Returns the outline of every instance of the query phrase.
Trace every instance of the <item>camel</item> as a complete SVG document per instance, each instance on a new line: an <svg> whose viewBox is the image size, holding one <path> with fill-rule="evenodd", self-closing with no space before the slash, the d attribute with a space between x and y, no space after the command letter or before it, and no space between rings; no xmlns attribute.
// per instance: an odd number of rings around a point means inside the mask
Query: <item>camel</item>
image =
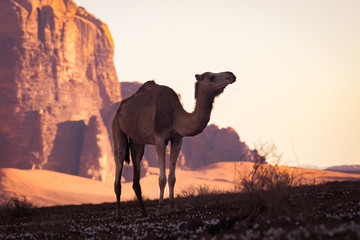
<svg viewBox="0 0 360 240"><path fill-rule="evenodd" d="M121 217L120 207L121 185L121 178L124 161L129 164L130 160L129 151L130 150L133 167L133 189L136 195L143 217L148 216L145 208L143 202L140 183L140 162L144 153L144 146L147 144L155 145L160 169L159 179L160 197L159 195L158 213L163 210L163 203L164 191L167 181L165 173L165 153L166 147L169 141L171 142L168 179L170 207L174 209L174 188L176 179L175 174L176 163L182 144L182 138L185 136L195 136L203 131L209 121L212 108L215 97L222 93L226 86L235 82L236 78L232 72L227 72L215 73L207 72L202 74L196 74L195 93L196 104L193 112L189 113L183 109L176 93L169 87L156 84L154 81L148 81L141 86L136 93L121 102L113 121L112 126L114 150L114 155L116 166L115 183L114 185L117 202L116 208L117 218Z"/></svg>

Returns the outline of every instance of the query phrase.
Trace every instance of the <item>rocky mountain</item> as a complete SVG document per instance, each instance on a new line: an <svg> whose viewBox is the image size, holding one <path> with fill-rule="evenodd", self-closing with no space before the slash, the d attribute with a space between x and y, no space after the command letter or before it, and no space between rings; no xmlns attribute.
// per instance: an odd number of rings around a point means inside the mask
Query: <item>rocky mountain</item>
<svg viewBox="0 0 360 240"><path fill-rule="evenodd" d="M111 122L122 96L127 97L136 91L140 84L126 82L119 84L113 62L114 45L108 27L102 22L70 0L0 0L0 7L0 168L39 169L51 170L108 182L112 182L114 178L114 165L111 140ZM198 169L220 161L252 160L253 153L240 139L237 133L232 128L220 129L214 125L210 125L198 136L191 138L185 138L177 165L186 169ZM147 145L142 167L142 176L146 176L148 167L157 167L155 148ZM123 175L126 181L132 180L132 166L126 166Z"/></svg>
<svg viewBox="0 0 360 240"><path fill-rule="evenodd" d="M342 165L338 166L334 166L326 168L325 170L341 172L346 173L360 173L360 165Z"/></svg>
<svg viewBox="0 0 360 240"><path fill-rule="evenodd" d="M226 128L220 128L213 123L205 128L204 132L194 137L184 138L182 152L185 158L185 166L191 169L199 169L208 165L219 162L232 162L241 160L242 161L253 161L253 153L245 143L240 141L240 138L234 129L230 127Z"/></svg>
<svg viewBox="0 0 360 240"><path fill-rule="evenodd" d="M111 177L113 165L108 126L117 103L121 98L119 85L113 62L114 45L108 27L71 0L1 0L0 5L0 149L1 154L0 167L11 167L25 169L33 168L46 169L104 180L106 176Z"/></svg>

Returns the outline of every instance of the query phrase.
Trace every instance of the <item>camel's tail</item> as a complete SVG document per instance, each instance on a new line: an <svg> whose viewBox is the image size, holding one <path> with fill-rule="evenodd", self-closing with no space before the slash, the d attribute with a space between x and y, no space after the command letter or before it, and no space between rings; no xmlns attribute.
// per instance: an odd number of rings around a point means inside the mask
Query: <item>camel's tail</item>
<svg viewBox="0 0 360 240"><path fill-rule="evenodd" d="M129 148L128 137L121 130L118 119L117 114L116 115L112 124L112 132L113 138L114 152L115 162L118 161L123 162L121 161L125 160L125 162L129 164L130 163L129 152ZM124 155L120 153L125 153L125 155ZM119 159L123 157L125 159Z"/></svg>

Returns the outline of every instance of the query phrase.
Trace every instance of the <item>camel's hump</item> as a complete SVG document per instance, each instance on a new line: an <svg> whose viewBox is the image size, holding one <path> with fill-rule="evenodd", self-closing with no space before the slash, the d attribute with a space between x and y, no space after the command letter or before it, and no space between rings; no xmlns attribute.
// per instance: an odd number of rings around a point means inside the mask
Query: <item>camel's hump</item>
<svg viewBox="0 0 360 240"><path fill-rule="evenodd" d="M151 88L158 85L154 80L151 80L146 82L138 89L141 90L139 89L144 89Z"/></svg>
<svg viewBox="0 0 360 240"><path fill-rule="evenodd" d="M142 84L135 94L142 94L148 91L152 91L153 88L157 86L159 86L155 83L156 82L152 80L150 81L145 82L143 85Z"/></svg>
<svg viewBox="0 0 360 240"><path fill-rule="evenodd" d="M150 101L149 97L153 96L154 97L159 95L165 95L161 97L172 95L177 96L175 92L170 88L166 86L160 85L158 85L155 81L151 80L146 82L142 85L139 88L134 94L126 99L123 100L123 102L134 101L138 101L134 99L143 99L141 100L147 99L147 101Z"/></svg>
<svg viewBox="0 0 360 240"><path fill-rule="evenodd" d="M142 95L146 94L150 92L154 92L154 88L157 88L155 87L159 85L154 82L156 81L150 80L152 81L148 81L141 85L137 90L137 91L130 96L125 99L123 99L123 102L128 99L133 98L136 96Z"/></svg>

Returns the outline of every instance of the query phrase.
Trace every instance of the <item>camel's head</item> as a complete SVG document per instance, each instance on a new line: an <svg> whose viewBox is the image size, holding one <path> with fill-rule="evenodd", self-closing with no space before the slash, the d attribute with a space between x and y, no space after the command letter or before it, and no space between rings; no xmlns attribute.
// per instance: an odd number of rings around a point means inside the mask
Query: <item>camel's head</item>
<svg viewBox="0 0 360 240"><path fill-rule="evenodd" d="M196 97L199 91L202 91L213 95L216 96L222 93L226 86L235 82L236 78L236 76L231 72L224 72L216 73L206 72L202 74L196 74L195 76L197 80L196 84L196 88L195 97Z"/></svg>

